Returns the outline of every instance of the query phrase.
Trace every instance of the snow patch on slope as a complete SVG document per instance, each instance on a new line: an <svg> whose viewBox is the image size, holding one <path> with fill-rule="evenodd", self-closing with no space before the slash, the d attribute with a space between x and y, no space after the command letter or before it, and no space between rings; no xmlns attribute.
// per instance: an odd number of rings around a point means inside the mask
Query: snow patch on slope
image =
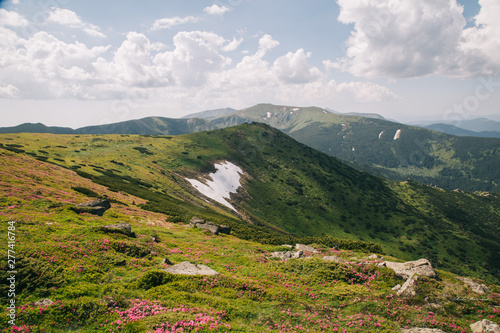
<svg viewBox="0 0 500 333"><path fill-rule="evenodd" d="M381 131L379 134L378 138L379 136L379 140L385 131Z"/></svg>
<svg viewBox="0 0 500 333"><path fill-rule="evenodd" d="M399 139L401 134L401 129L398 129L395 134L394 139L395 140Z"/></svg>
<svg viewBox="0 0 500 333"><path fill-rule="evenodd" d="M230 162L225 161L214 165L217 171L209 174L210 179L204 179L203 182L195 179L186 179L194 188L204 195L218 202L235 211L237 210L225 199L230 199L230 193L236 193L237 189L241 186L240 182L241 174L243 174L243 170L239 167Z"/></svg>

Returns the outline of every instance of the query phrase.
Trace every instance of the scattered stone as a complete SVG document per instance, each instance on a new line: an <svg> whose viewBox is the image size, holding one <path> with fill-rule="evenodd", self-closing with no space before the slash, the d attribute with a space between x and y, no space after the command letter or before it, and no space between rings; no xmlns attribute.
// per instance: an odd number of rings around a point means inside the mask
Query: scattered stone
<svg viewBox="0 0 500 333"><path fill-rule="evenodd" d="M49 306L53 304L54 302L51 300L47 298L43 299L42 299L36 302L35 301L35 306Z"/></svg>
<svg viewBox="0 0 500 333"><path fill-rule="evenodd" d="M431 263L426 259L418 259L420 260L406 262L404 263L400 263L385 261L377 265L380 267L387 267L393 269L397 275L405 279L408 279L415 274L416 274L428 277L436 277L436 274L432 267Z"/></svg>
<svg viewBox="0 0 500 333"><path fill-rule="evenodd" d="M195 227L208 230L212 232L213 234L217 235L220 233L227 234L229 235L231 231L231 227L226 226L222 225L218 225L212 222L208 221L202 219L197 217L194 217L190 220L189 227Z"/></svg>
<svg viewBox="0 0 500 333"><path fill-rule="evenodd" d="M486 319L481 320L483 321L479 321L470 325L470 327L473 333L485 332L500 333L500 326L496 323Z"/></svg>
<svg viewBox="0 0 500 333"><path fill-rule="evenodd" d="M192 275L215 275L219 274L219 273L207 266L203 265L196 265L186 261L162 270L173 274Z"/></svg>
<svg viewBox="0 0 500 333"><path fill-rule="evenodd" d="M130 223L116 223L118 224L107 225L102 228L104 228L110 231L118 232L124 234L128 236L132 236L131 225Z"/></svg>
<svg viewBox="0 0 500 333"><path fill-rule="evenodd" d="M371 255L367 258L373 260L379 259L379 257L375 254Z"/></svg>
<svg viewBox="0 0 500 333"><path fill-rule="evenodd" d="M305 252L319 253L320 252L313 248L313 247L301 244L296 244L295 248L297 249L295 250L301 250Z"/></svg>
<svg viewBox="0 0 500 333"><path fill-rule="evenodd" d="M416 296L416 292L414 286L416 279L417 281L417 277L418 276L414 275L410 277L409 277L406 281L397 292L398 297L399 296L406 297L412 297Z"/></svg>
<svg viewBox="0 0 500 333"><path fill-rule="evenodd" d="M75 207L70 208L74 211L79 214L82 213L88 213L99 216L102 216L106 210L107 210L112 207L111 206L110 202L106 199L99 199L95 200L79 204Z"/></svg>
<svg viewBox="0 0 500 333"><path fill-rule="evenodd" d="M411 328L409 329L402 329L401 332L404 333L447 333L439 329L423 328Z"/></svg>
<svg viewBox="0 0 500 333"><path fill-rule="evenodd" d="M303 251L300 250L296 252L286 251L282 251L272 252L271 255L272 258L278 258L283 260L294 259L299 259L304 257L303 255Z"/></svg>
<svg viewBox="0 0 500 333"><path fill-rule="evenodd" d="M401 286L402 285L398 284L391 289L394 291L399 291L401 288Z"/></svg>
<svg viewBox="0 0 500 333"><path fill-rule="evenodd" d="M333 256L327 256L323 257L323 260L327 261L340 262L344 262L344 261L335 255L331 255Z"/></svg>
<svg viewBox="0 0 500 333"><path fill-rule="evenodd" d="M458 278L471 288L472 291L479 294L483 295L486 293L491 292L491 289L485 285L474 282L472 279L468 278L458 277Z"/></svg>
<svg viewBox="0 0 500 333"><path fill-rule="evenodd" d="M164 258L161 263L162 264L173 265L173 264L168 258Z"/></svg>
<svg viewBox="0 0 500 333"><path fill-rule="evenodd" d="M290 248L293 248L293 246L288 244L284 244L280 246L285 247L292 249Z"/></svg>

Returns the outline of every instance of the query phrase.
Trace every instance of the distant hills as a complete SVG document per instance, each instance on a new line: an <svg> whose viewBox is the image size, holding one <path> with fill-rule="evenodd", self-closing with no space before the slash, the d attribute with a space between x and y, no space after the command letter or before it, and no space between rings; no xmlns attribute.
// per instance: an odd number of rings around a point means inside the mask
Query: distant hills
<svg viewBox="0 0 500 333"><path fill-rule="evenodd" d="M355 168L394 180L404 180L409 178L422 183L448 189L458 189L468 191L486 191L499 192L500 188L500 139L474 136L468 136L469 132L448 126L440 126L441 132L435 131L439 128L433 125L433 130L398 123L386 120L376 114L341 114L334 111L315 107L280 106L269 104L260 104L249 108L238 110L228 108L206 111L190 115L182 119L175 119L160 117L150 117L105 125L83 127L75 130L57 127L47 127L41 124L25 124L14 127L0 129L0 133L32 132L62 134L129 134L152 135L178 135L229 127L245 123L258 122L267 124L282 131L298 141L329 155L334 156L348 163ZM473 128L479 126L477 122L468 124ZM455 135L440 133L446 131Z"/></svg>
<svg viewBox="0 0 500 333"><path fill-rule="evenodd" d="M485 137L500 138L500 131L482 131L478 132L465 129L452 125L440 123L433 124L424 126L425 128L433 130L452 135L461 136L481 137Z"/></svg>

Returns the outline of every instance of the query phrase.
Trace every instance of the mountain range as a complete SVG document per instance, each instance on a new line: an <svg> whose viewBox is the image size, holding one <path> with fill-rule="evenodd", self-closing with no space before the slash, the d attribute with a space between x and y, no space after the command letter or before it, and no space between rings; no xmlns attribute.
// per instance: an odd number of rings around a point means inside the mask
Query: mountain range
<svg viewBox="0 0 500 333"><path fill-rule="evenodd" d="M25 331L136 332L164 332L178 328L207 331L302 331L343 330L349 332L398 332L405 327L424 327L461 332L483 316L495 320L499 303L500 196L496 193L449 191L408 180L391 181L355 169L336 158L301 143L264 122L244 122L240 125L182 135L0 133L0 220L5 227L0 233L3 239L17 237L8 245L15 250L16 261L0 268L0 303L9 304L8 291L15 276L17 322ZM427 258L435 271L434 277L417 275L410 293L396 293L397 285L407 285L387 263ZM189 262L219 274L211 276L176 275L164 270ZM229 236L189 227L189 221L208 221L231 228ZM288 116L301 111L292 109L262 115L276 126L285 124ZM84 208L96 199L107 202L106 210L94 215ZM470 288L463 276L471 276L483 294ZM241 114L218 118L222 122L240 121ZM297 244L313 246L301 252L290 249ZM298 258L286 260L277 258L275 252L286 257L287 251ZM296 132L308 127L308 123L294 122ZM0 325L7 328L9 316L0 317ZM147 122L147 126L161 128L158 122ZM304 112L317 117L317 108ZM340 127L348 127L343 118ZM408 129L403 129L399 141Z"/></svg>
<svg viewBox="0 0 500 333"><path fill-rule="evenodd" d="M329 110L313 107L280 106L268 104L260 104L246 109L236 110L229 108L207 111L190 115L183 119L175 119L160 117L151 117L105 125L84 127L72 131L66 128L45 127L41 124L26 124L11 128L0 128L0 133L39 132L66 134L130 134L153 135L177 135L228 127L249 122L258 122L265 123L282 131L298 141L327 154L338 158L356 168L393 180L404 180L409 178L427 185L434 185L447 189L458 189L468 191L484 191L499 192L500 172L496 166L500 164L500 138L460 137L418 127L388 121L377 115L350 115L334 113Z"/></svg>

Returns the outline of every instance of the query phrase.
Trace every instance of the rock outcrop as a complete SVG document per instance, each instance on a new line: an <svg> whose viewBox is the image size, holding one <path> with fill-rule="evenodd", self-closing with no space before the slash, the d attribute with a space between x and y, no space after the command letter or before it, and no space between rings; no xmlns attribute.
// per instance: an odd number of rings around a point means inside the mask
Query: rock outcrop
<svg viewBox="0 0 500 333"><path fill-rule="evenodd" d="M72 207L71 209L77 213L88 213L99 216L102 216L106 210L107 210L112 207L111 206L110 202L106 199L99 199L87 202L76 205L76 207Z"/></svg>
<svg viewBox="0 0 500 333"><path fill-rule="evenodd" d="M130 237L134 235L133 234L131 230L131 224L129 223L116 223L118 224L114 224L103 226L102 228L108 231L114 232L121 233Z"/></svg>
<svg viewBox="0 0 500 333"><path fill-rule="evenodd" d="M279 252L281 251L276 252L272 252L271 255L272 258L278 258L283 260L294 259L299 259L304 257L303 255L303 251L300 250L296 252L286 251Z"/></svg>
<svg viewBox="0 0 500 333"><path fill-rule="evenodd" d="M412 297L416 296L415 286L415 280L416 282L418 276L414 275L409 278L406 281L397 291L397 295L399 296L406 297Z"/></svg>
<svg viewBox="0 0 500 333"><path fill-rule="evenodd" d="M195 227L208 230L212 232L213 234L217 235L220 233L227 234L229 235L231 231L231 228L227 226L223 225L218 225L212 222L208 221L202 219L197 217L194 217L190 220L189 227Z"/></svg>
<svg viewBox="0 0 500 333"><path fill-rule="evenodd" d="M490 287L489 289L486 285L477 283L472 280L473 279L468 278L458 277L458 278L471 288L472 291L479 294L483 295L486 293L491 292Z"/></svg>
<svg viewBox="0 0 500 333"><path fill-rule="evenodd" d="M47 298L43 299L42 299L36 302L35 301L35 306L49 306L53 304L54 302L51 300Z"/></svg>
<svg viewBox="0 0 500 333"><path fill-rule="evenodd" d="M207 266L203 265L196 265L186 261L162 270L173 274L192 275L215 275L219 274L219 273Z"/></svg>
<svg viewBox="0 0 500 333"><path fill-rule="evenodd" d="M340 262L344 262L343 260L338 257L334 255L330 256L325 256L324 255L323 260L327 261Z"/></svg>
<svg viewBox="0 0 500 333"><path fill-rule="evenodd" d="M429 260L425 259L419 259L419 260L400 263L385 261L377 265L380 267L386 267L390 268L394 270L396 274L404 279L408 279L415 274L428 277L436 277L436 274Z"/></svg>
<svg viewBox="0 0 500 333"><path fill-rule="evenodd" d="M300 250L306 252L318 253L320 252L313 248L313 247L301 244L296 244L295 248L297 249L295 250Z"/></svg>
<svg viewBox="0 0 500 333"><path fill-rule="evenodd" d="M483 321L479 321L469 325L473 333L485 332L492 333L500 333L500 326L496 323L486 319L481 320Z"/></svg>

